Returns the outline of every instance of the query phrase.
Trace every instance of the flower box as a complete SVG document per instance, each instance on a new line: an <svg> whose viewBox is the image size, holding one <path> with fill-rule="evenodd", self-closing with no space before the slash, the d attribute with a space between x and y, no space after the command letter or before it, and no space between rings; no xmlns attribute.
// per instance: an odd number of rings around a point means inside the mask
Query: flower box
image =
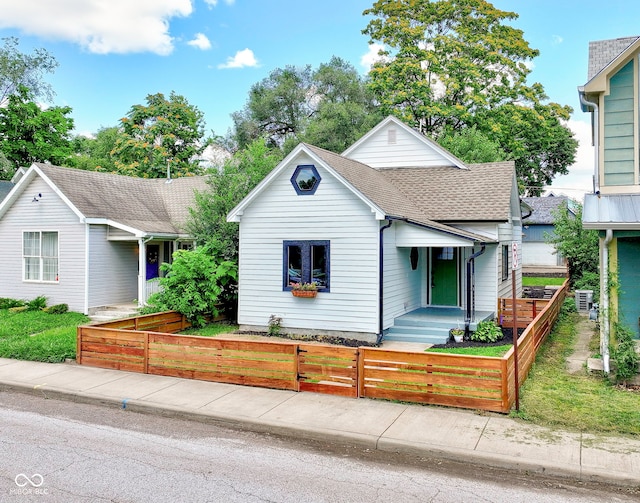
<svg viewBox="0 0 640 503"><path fill-rule="evenodd" d="M314 298L317 294L317 290L297 290L293 289L295 290L291 290L293 296L298 297Z"/></svg>

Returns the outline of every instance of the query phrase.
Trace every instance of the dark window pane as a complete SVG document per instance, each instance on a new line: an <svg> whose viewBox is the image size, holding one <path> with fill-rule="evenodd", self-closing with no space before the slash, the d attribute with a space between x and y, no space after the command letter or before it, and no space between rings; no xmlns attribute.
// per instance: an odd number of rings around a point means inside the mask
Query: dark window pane
<svg viewBox="0 0 640 503"><path fill-rule="evenodd" d="M291 245L287 247L287 263L288 267L287 276L287 285L294 283L302 283L302 251L300 246Z"/></svg>
<svg viewBox="0 0 640 503"><path fill-rule="evenodd" d="M319 287L326 287L327 283L327 274L326 251L326 245L312 245L311 248L312 276L311 281L317 283Z"/></svg>

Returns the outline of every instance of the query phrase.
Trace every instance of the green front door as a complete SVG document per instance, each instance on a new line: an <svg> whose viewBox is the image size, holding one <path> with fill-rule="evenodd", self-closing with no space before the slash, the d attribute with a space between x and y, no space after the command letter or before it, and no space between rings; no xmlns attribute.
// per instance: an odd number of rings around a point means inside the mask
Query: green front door
<svg viewBox="0 0 640 503"><path fill-rule="evenodd" d="M618 238L617 244L618 256L618 264L619 272L618 276L619 284L619 295L618 299L619 307L620 321L634 332L634 336L638 338L640 334L640 238Z"/></svg>
<svg viewBox="0 0 640 503"><path fill-rule="evenodd" d="M431 272L431 304L443 306L458 306L458 249L451 247L437 247L432 249Z"/></svg>

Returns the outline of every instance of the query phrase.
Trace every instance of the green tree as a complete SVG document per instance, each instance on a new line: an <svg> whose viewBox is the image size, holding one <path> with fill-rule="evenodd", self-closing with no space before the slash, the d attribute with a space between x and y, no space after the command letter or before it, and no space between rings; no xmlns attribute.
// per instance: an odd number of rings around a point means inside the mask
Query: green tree
<svg viewBox="0 0 640 503"><path fill-rule="evenodd" d="M584 277L588 276L593 277L597 275L599 270L599 255L598 234L596 230L584 229L582 225L582 206L576 203L573 213L569 211L568 206L562 206L554 213L555 225L554 235L546 234L546 240L555 246L556 250L564 256L568 263L570 283L574 285Z"/></svg>
<svg viewBox="0 0 640 503"><path fill-rule="evenodd" d="M0 150L14 164L14 170L19 167L28 167L34 162L51 162L52 164L65 165L71 156L72 150L70 133L73 128L73 119L67 116L71 113L71 107L52 107L43 110L33 100L33 94L24 86L19 86L17 93L10 96L6 107L0 108ZM13 173L11 173L5 178L9 179Z"/></svg>
<svg viewBox="0 0 640 503"><path fill-rule="evenodd" d="M204 118L202 112L196 107L189 104L185 97L172 92L168 101L162 93L146 96L146 105L133 105L125 118L121 119L122 134L117 137L112 153L117 171L127 175L151 178L161 178L166 176L168 165L173 177L197 174L201 172L199 157L208 144L204 136Z"/></svg>
<svg viewBox="0 0 640 503"><path fill-rule="evenodd" d="M179 250L174 253L172 264L162 264L162 270L167 274L159 280L163 288L161 292L154 294L149 300L149 311L168 310L175 310L185 315L192 325L199 327L206 325L207 316L218 315L218 307L227 289L232 289L237 280L237 264L227 261L216 261L207 247L202 247L191 251Z"/></svg>
<svg viewBox="0 0 640 503"><path fill-rule="evenodd" d="M287 154L300 140L340 153L376 124L382 118L372 94L368 89L366 80L362 78L354 67L342 59L334 56L328 63L322 64L314 71L309 65L303 68L288 66L283 69L276 69L266 78L252 87L244 110L232 114L234 122L234 140L238 148L243 148L254 140L266 136L271 147L279 147Z"/></svg>
<svg viewBox="0 0 640 503"><path fill-rule="evenodd" d="M118 127L104 127L99 130L94 139L79 135L73 138L72 144L75 156L72 159L71 163L74 167L85 170L94 171L114 172L117 171L112 152L121 133Z"/></svg>
<svg viewBox="0 0 640 503"><path fill-rule="evenodd" d="M196 240L199 245L207 245L216 259L237 261L238 253L238 223L227 222L226 216L278 163L282 158L281 151L267 148L264 139L254 140L247 148L236 153L233 158L229 159L220 170L212 171L208 179L208 190L196 193L195 204L190 210L190 216L186 229Z"/></svg>
<svg viewBox="0 0 640 503"><path fill-rule="evenodd" d="M321 147L334 152L342 152L378 123L383 117L376 104L372 94L368 89L366 80L362 78L354 67L342 59L334 56L329 63L321 64L313 75L313 84L316 90L317 108L301 137L302 141Z"/></svg>
<svg viewBox="0 0 640 503"><path fill-rule="evenodd" d="M504 23L518 18L516 13L499 10L485 0L378 0L363 14L373 16L364 31L375 42L382 43L381 59L370 70L371 87L385 114L395 114L424 133L438 139L442 134L474 126L492 140L498 141L503 151L515 161L521 189L530 194L538 194L542 185L549 182L555 174L563 174L574 160L577 143L562 121L568 118L572 108L553 103L545 104L547 97L541 84L527 85L528 65L539 53L523 38L523 32Z"/></svg>
<svg viewBox="0 0 640 503"><path fill-rule="evenodd" d="M439 144L462 160L467 163L484 163L502 161L507 159L507 154L503 151L498 143L490 139L475 127L475 126L456 131L450 134L443 134L439 140Z"/></svg>
<svg viewBox="0 0 640 503"><path fill-rule="evenodd" d="M29 89L34 99L40 97L51 99L53 95L52 87L43 80L44 73L52 73L58 65L54 57L42 48L37 49L31 54L25 54L19 51L18 46L19 40L14 37L2 38L3 45L0 49L0 106L5 106L10 96L17 93L21 85Z"/></svg>
<svg viewBox="0 0 640 503"><path fill-rule="evenodd" d="M289 138L297 139L304 130L308 121L315 109L312 103L313 99L312 82L311 78L312 72L311 68L308 64L305 68L297 68L293 66L287 66L283 69L279 68L274 70L264 79L251 87L247 104L243 110L232 114L238 147L243 148L258 138L266 136L271 146L282 147Z"/></svg>

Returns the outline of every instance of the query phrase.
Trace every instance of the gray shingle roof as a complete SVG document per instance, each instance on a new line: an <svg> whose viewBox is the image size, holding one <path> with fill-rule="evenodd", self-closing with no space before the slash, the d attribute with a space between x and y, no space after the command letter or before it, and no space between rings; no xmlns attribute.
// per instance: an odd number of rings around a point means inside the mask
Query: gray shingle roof
<svg viewBox="0 0 640 503"><path fill-rule="evenodd" d="M524 221L526 225L535 224L544 224L549 225L555 222L554 212L562 206L568 206L568 198L565 196L547 196L543 197L523 197L521 200L531 207L533 211Z"/></svg>
<svg viewBox="0 0 640 503"><path fill-rule="evenodd" d="M603 69L640 37L637 36L607 40L595 41L590 41L589 46L588 81L592 79Z"/></svg>
<svg viewBox="0 0 640 503"><path fill-rule="evenodd" d="M100 218L112 220L119 223L148 233L171 234L181 234L188 215L188 207L194 203L194 190L204 190L206 186L206 177L190 177L176 178L167 184L165 179L147 179L67 168L37 163L39 168L62 192L79 211L87 218Z"/></svg>
<svg viewBox="0 0 640 503"><path fill-rule="evenodd" d="M444 222L485 221L505 221L509 218L511 192L514 170L514 162L506 162L470 165L468 171L454 167L402 168L378 170L367 165L314 146L305 145L313 152L342 176L356 189L390 216L402 218L448 232L465 232L450 226ZM477 234L469 233L469 237L478 238Z"/></svg>

